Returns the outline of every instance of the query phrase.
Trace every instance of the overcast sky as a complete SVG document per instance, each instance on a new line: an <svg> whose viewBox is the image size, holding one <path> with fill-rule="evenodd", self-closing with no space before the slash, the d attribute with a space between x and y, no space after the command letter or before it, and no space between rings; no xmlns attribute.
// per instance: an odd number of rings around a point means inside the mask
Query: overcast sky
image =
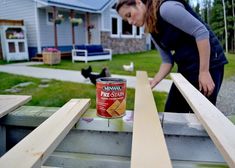
<svg viewBox="0 0 235 168"><path fill-rule="evenodd" d="M201 7L202 4L204 3L202 2L206 0L189 0L189 1L192 6L196 6L197 4L197 2L199 2ZM212 4L214 0L211 0L211 2Z"/></svg>

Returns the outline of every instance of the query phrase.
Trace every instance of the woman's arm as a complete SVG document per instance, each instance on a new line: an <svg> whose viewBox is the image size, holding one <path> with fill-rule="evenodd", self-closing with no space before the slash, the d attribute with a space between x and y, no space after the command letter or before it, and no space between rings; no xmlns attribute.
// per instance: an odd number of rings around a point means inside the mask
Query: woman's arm
<svg viewBox="0 0 235 168"><path fill-rule="evenodd" d="M209 33L204 24L201 23L198 19L193 16L185 9L183 4L179 2L173 1L166 1L160 8L160 12L161 16L164 20L178 28L194 37L196 41L199 54L200 64L199 71L199 75L198 79L199 83L199 90L203 92L205 96L210 96L212 93L214 89L214 83L209 71L210 49L209 37Z"/></svg>
<svg viewBox="0 0 235 168"><path fill-rule="evenodd" d="M150 79L150 84L151 88L153 88L163 79L168 75L172 68L173 67L172 64L168 63L162 63L160 66L159 70L156 74L154 78L151 80Z"/></svg>
<svg viewBox="0 0 235 168"><path fill-rule="evenodd" d="M210 50L210 46L209 39L205 39L203 40L197 41L197 45L199 53L200 60L199 75L199 90L202 91L205 96L210 96L213 92L215 85L213 80L210 74L209 69Z"/></svg>
<svg viewBox="0 0 235 168"><path fill-rule="evenodd" d="M156 74L154 78L151 80L150 81L151 88L153 88L163 79L168 75L172 68L174 64L173 57L170 51L166 51L161 48L155 41L152 37L152 42L153 42L156 48L159 52L162 59L162 64L160 66L159 70Z"/></svg>

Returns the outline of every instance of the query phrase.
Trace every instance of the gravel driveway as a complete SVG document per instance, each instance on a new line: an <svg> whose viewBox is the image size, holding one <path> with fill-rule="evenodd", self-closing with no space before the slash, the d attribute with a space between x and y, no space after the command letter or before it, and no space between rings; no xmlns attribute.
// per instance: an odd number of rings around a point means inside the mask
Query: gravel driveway
<svg viewBox="0 0 235 168"><path fill-rule="evenodd" d="M235 115L235 76L234 76L228 80L224 80L221 87L217 100L217 108L221 110L226 116L231 115Z"/></svg>

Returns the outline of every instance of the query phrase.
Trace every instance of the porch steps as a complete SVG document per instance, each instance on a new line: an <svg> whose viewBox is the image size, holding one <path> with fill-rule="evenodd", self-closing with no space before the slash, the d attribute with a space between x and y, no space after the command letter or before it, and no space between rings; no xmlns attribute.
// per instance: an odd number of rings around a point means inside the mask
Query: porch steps
<svg viewBox="0 0 235 168"><path fill-rule="evenodd" d="M30 59L33 61L43 61L43 59L42 54L38 54Z"/></svg>
<svg viewBox="0 0 235 168"><path fill-rule="evenodd" d="M69 59L73 56L71 56L71 52L61 52L61 58L64 59ZM37 56L32 57L31 60L34 61L43 61L43 58L41 53L37 54L35 55Z"/></svg>

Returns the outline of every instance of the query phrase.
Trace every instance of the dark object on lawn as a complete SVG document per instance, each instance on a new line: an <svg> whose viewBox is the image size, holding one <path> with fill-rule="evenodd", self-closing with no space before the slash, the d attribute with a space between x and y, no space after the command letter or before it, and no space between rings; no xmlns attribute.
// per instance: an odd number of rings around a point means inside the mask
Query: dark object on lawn
<svg viewBox="0 0 235 168"><path fill-rule="evenodd" d="M103 77L110 77L111 76L108 68L104 67L106 68L103 68L101 72L99 73L101 74L94 74L90 73L89 77L92 84L93 83L95 86L96 84L96 79Z"/></svg>
<svg viewBox="0 0 235 168"><path fill-rule="evenodd" d="M84 77L84 78L88 78L92 71L92 69L90 65L87 69L82 68L81 73Z"/></svg>

